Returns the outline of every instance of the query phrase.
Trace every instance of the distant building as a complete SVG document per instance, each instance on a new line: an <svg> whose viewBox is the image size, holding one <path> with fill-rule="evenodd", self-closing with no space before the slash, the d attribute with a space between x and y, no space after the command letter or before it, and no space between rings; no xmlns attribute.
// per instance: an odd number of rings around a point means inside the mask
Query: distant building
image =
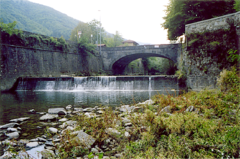
<svg viewBox="0 0 240 159"><path fill-rule="evenodd" d="M121 42L124 44L122 46L126 45L127 46L135 46L140 45L138 43L132 40L128 40Z"/></svg>

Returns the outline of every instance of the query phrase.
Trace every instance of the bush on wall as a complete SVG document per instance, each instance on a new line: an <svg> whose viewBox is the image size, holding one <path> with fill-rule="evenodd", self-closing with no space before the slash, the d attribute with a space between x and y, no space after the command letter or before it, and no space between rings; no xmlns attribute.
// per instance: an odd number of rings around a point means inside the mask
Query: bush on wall
<svg viewBox="0 0 240 159"><path fill-rule="evenodd" d="M189 59L194 60L197 64L197 62L200 63L200 64L196 66L201 70L205 72L207 72L207 70L206 65L201 64L201 63L203 61L203 57L211 57L211 60L207 61L208 62L204 64L210 64L214 61L212 60L215 59L220 69L227 68L234 65L238 63L238 57L237 44L237 40L236 25L239 25L239 22L237 23L232 20L233 19L228 19L227 22L230 26L229 29L220 29L213 31L207 31L200 33L194 33L187 35L188 42L187 45L187 50L186 54Z"/></svg>

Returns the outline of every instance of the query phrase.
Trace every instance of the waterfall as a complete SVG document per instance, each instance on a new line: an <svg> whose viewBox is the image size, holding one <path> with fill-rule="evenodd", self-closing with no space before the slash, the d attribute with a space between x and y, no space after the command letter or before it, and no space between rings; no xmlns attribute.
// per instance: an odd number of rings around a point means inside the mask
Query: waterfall
<svg viewBox="0 0 240 159"><path fill-rule="evenodd" d="M177 77L169 76L112 76L89 76L87 77L63 77L41 78L23 78L18 80L17 90L23 90L46 91L149 91L149 92L158 90L169 90L173 89L178 90Z"/></svg>

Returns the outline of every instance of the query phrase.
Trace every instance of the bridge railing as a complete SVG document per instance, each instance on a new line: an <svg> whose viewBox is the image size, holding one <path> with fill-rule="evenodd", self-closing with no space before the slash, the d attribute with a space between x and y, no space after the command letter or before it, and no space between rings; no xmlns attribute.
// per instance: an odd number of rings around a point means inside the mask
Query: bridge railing
<svg viewBox="0 0 240 159"><path fill-rule="evenodd" d="M175 45L180 45L178 44L158 44L156 45L145 45L133 46L117 47L102 47L101 50L104 51L122 51L131 50L135 50L150 49L155 49L164 48L168 48L169 46L170 45L174 46Z"/></svg>

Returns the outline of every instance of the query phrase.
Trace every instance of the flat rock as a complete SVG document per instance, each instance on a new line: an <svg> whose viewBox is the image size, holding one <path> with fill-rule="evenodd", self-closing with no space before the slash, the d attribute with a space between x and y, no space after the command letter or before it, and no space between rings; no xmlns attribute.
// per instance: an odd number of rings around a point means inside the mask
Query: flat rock
<svg viewBox="0 0 240 159"><path fill-rule="evenodd" d="M1 129L14 128L12 127L19 126L19 124L17 123L8 123L10 124L1 125L0 128Z"/></svg>
<svg viewBox="0 0 240 159"><path fill-rule="evenodd" d="M113 128L108 128L104 131L108 134L111 135L120 135L121 133L117 130Z"/></svg>
<svg viewBox="0 0 240 159"><path fill-rule="evenodd" d="M29 142L37 142L38 140L38 138L33 139L29 140Z"/></svg>
<svg viewBox="0 0 240 159"><path fill-rule="evenodd" d="M75 140L80 144L83 146L87 147L85 148L90 148L95 142L96 140L91 136L84 132L83 131L83 130L79 131L78 130L78 135L73 139Z"/></svg>
<svg viewBox="0 0 240 159"><path fill-rule="evenodd" d="M97 116L96 115L95 113L91 113L87 112L88 113L83 114L89 118L93 118Z"/></svg>
<svg viewBox="0 0 240 159"><path fill-rule="evenodd" d="M64 122L68 120L67 118L63 118L58 121L63 122Z"/></svg>
<svg viewBox="0 0 240 159"><path fill-rule="evenodd" d="M99 114L103 114L105 112L101 110L100 110L96 112Z"/></svg>
<svg viewBox="0 0 240 159"><path fill-rule="evenodd" d="M58 129L51 127L47 129L49 130L48 131L52 134L56 134L58 131Z"/></svg>
<svg viewBox="0 0 240 159"><path fill-rule="evenodd" d="M70 120L65 122L67 125L73 125L77 124L77 121Z"/></svg>
<svg viewBox="0 0 240 159"><path fill-rule="evenodd" d="M81 112L83 112L83 108L74 108L74 111Z"/></svg>
<svg viewBox="0 0 240 159"><path fill-rule="evenodd" d="M125 123L125 127L132 126L132 123Z"/></svg>
<svg viewBox="0 0 240 159"><path fill-rule="evenodd" d="M66 130L68 130L73 131L74 129L75 128L71 126L67 126Z"/></svg>
<svg viewBox="0 0 240 159"><path fill-rule="evenodd" d="M93 110L93 108L87 108L83 109L83 112L92 112Z"/></svg>
<svg viewBox="0 0 240 159"><path fill-rule="evenodd" d="M56 119L58 116L59 115L47 114L45 115L44 115L41 117L40 118L41 121L50 120Z"/></svg>
<svg viewBox="0 0 240 159"><path fill-rule="evenodd" d="M49 110L48 108L48 113L51 114L65 115L67 114L66 110L63 108L50 108Z"/></svg>
<svg viewBox="0 0 240 159"><path fill-rule="evenodd" d="M31 149L40 145L39 144L38 142L30 142L26 144L26 149Z"/></svg>
<svg viewBox="0 0 240 159"><path fill-rule="evenodd" d="M31 118L29 117L21 117L23 118L19 118L10 120L10 122L14 122L17 123L25 121Z"/></svg>
<svg viewBox="0 0 240 159"><path fill-rule="evenodd" d="M46 114L46 112L36 112L36 114L40 114L41 115Z"/></svg>
<svg viewBox="0 0 240 159"><path fill-rule="evenodd" d="M12 138L17 139L19 137L19 133L17 132L11 132L13 133L9 133L5 135L7 136L11 139L14 139Z"/></svg>

